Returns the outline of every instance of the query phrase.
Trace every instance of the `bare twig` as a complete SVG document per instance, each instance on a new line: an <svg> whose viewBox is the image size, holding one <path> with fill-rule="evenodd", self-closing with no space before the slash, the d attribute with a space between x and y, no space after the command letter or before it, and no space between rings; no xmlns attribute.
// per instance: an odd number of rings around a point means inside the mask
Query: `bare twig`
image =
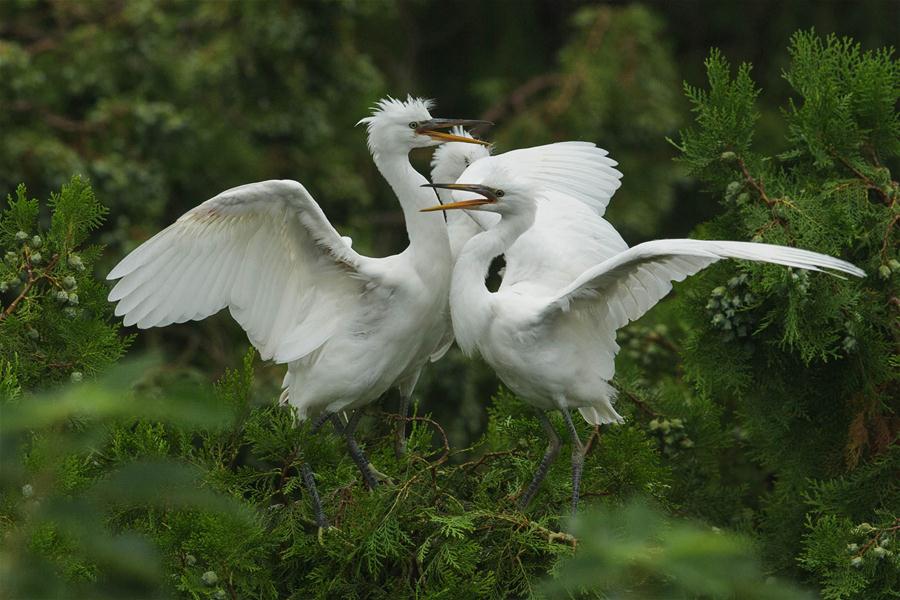
<svg viewBox="0 0 900 600"><path fill-rule="evenodd" d="M737 161L746 182L754 188L767 207L772 208L777 202L769 198L765 190L764 184L761 179L757 180L750 174L745 162L738 156Z"/></svg>

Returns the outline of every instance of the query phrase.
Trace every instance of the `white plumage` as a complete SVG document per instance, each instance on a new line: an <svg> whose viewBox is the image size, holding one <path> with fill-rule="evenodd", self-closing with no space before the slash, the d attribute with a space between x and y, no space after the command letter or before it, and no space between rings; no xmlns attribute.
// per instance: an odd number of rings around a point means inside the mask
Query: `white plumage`
<svg viewBox="0 0 900 600"><path fill-rule="evenodd" d="M862 270L840 259L793 248L751 243L690 240L657 240L629 248L599 214L581 214L576 221L563 216L572 204L555 204L556 192L548 192L543 181L499 164L491 165L478 161L449 186L456 202L428 210L462 208L501 216L500 223L468 240L455 263L450 296L451 314L456 341L466 353L479 352L511 390L536 408L552 443L533 482L523 496L522 504L529 502L560 445L543 411L562 410L576 445L573 457L573 511L577 501L582 457L578 455L580 444L568 410L576 407L587 421L595 425L622 420L613 407L615 392L609 382L613 376L617 329L644 314L672 289L672 281L678 281L723 258L755 260L811 270L826 269L864 277ZM508 267L501 287L494 294L486 288L484 279L492 259L506 251L508 265L514 251L540 266ZM602 211L609 199L602 188L600 201L586 204ZM563 266L567 259L580 273Z"/></svg>
<svg viewBox="0 0 900 600"><path fill-rule="evenodd" d="M191 210L122 260L107 277L119 280L109 295L126 324L146 328L205 318L227 307L263 358L289 364L282 399L294 407L299 418L354 409L378 398L390 387L397 386L408 396L424 364L443 342L451 264L445 224L418 212L435 201L434 191L420 188L427 181L409 165L408 151L453 140L471 141L438 130L478 122L431 118L428 102L414 99L381 100L372 116L361 121L368 126L368 142L377 167L396 192L405 216L410 245L403 253L385 258L368 258L351 249L349 238L342 238L304 187L295 181L265 181L232 188ZM356 421L345 429L349 442Z"/></svg>

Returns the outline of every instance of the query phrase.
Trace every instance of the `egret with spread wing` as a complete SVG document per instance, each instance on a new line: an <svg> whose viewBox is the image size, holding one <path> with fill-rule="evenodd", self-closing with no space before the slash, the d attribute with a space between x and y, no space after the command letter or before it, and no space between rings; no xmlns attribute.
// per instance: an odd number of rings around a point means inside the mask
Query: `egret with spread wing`
<svg viewBox="0 0 900 600"><path fill-rule="evenodd" d="M513 392L536 408L550 443L533 479L520 499L520 507L528 504L559 451L560 442L545 412L561 410L573 441L572 470L573 491L572 510L577 508L584 452L569 411L576 407L588 422L595 425L622 421L613 407L616 392L609 382L613 378L617 330L644 314L671 290L672 281L678 281L723 258L754 260L810 270L827 269L864 277L862 270L842 260L795 248L742 242L685 240L657 240L626 248L594 264L562 285L558 276L535 270L507 283L493 293L485 287L485 276L493 259L508 250L534 223L544 184L512 173L501 167L485 168L477 179L467 172L460 178L470 183L434 183L431 187L454 190L455 202L432 207L424 211L465 209L500 214L499 224L469 239L454 266L450 296L451 314L456 341L467 355L478 351ZM551 245L530 251L567 254L578 262L580 250L561 235Z"/></svg>
<svg viewBox="0 0 900 600"><path fill-rule="evenodd" d="M360 121L368 126L368 144L377 167L398 196L406 222L410 245L401 254L375 259L358 254L336 231L312 196L297 181L277 180L254 183L230 189L191 210L125 257L107 276L119 280L109 295L125 324L146 328L203 319L227 307L263 358L289 364L281 400L293 406L299 418L359 409L396 385L410 390L444 332L443 323L436 315L446 310L451 268L448 239L445 224L418 211L434 203L434 191L420 187L427 180L412 168L407 154L413 149L453 141L483 144L470 138L459 138L444 130L461 125L476 125L481 121L433 119L427 102L411 98L405 102L389 99L380 102L372 116ZM370 488L378 483L352 436L360 414L354 411L344 430L349 447Z"/></svg>

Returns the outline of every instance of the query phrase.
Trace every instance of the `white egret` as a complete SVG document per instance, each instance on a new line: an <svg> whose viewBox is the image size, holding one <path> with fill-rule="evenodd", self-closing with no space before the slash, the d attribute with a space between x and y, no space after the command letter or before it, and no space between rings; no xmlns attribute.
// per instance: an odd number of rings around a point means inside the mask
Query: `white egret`
<svg viewBox="0 0 900 600"><path fill-rule="evenodd" d="M537 269L524 273L492 294L485 285L485 276L493 259L506 251L533 225L543 185L500 167L481 167L477 178L468 169L456 183L434 183L431 187L454 190L454 202L425 209L429 211L463 209L500 214L499 224L467 241L454 267L450 296L452 320L457 343L469 356L477 350L513 392L537 409L540 422L550 442L531 483L520 498L520 507L527 506L559 451L560 442L545 412L560 409L573 440L572 471L572 511L577 508L584 449L568 411L576 407L588 422L595 425L622 421L613 407L616 392L609 382L613 378L617 330L644 314L671 290L672 281L678 281L723 258L754 260L810 270L830 269L858 276L865 273L851 264L829 256L788 247L743 242L684 240L656 240L625 249L591 266L561 285L558 275ZM577 263L581 250L562 236L531 252L568 255Z"/></svg>
<svg viewBox="0 0 900 600"><path fill-rule="evenodd" d="M430 102L409 98L404 102L391 99L381 100L371 116L360 121L368 126L368 144L377 167L398 196L406 222L409 245L401 254L375 259L358 254L337 232L308 191L297 181L273 180L240 186L226 191L192 209L125 257L107 276L119 280L109 295L125 324L146 328L203 319L227 307L263 358L289 364L281 401L291 404L300 420L320 414L354 411L343 431L349 447L370 488L378 482L353 438L360 414L357 410L396 385L407 396L444 332L443 321L435 316L446 310L451 268L446 225L418 211L434 203L435 191L420 187L428 181L411 167L408 152L450 141L485 144L477 140L457 137L443 130L480 121L436 119L429 114Z"/></svg>
<svg viewBox="0 0 900 600"><path fill-rule="evenodd" d="M620 184L621 173L614 168L615 162L607 157L607 152L588 142L564 142L510 151L493 157L485 146L453 141L436 148L432 161L432 181L454 180L477 161L480 167L499 166L506 168L516 167L525 170L531 179L544 184L552 203L541 203L535 225L508 254L508 271L514 275L522 269L530 269L539 263L551 270L571 269L569 257L543 256L543 262L537 260L528 249L540 245L543 239L554 236L560 227L591 232L592 240L582 240L583 245L608 247L610 243L593 236L594 228L584 228L583 224L592 219L604 223L598 216ZM471 215L461 211L446 214L451 256L455 259L464 243L474 234L490 227L496 215ZM444 334L431 355L432 361L439 360L453 343L448 301L443 322ZM397 454L403 453L405 438L405 423L401 421L396 425ZM561 223L558 219L560 206L565 206L567 218L581 217L581 224L571 228L569 222ZM451 128L451 135L472 140L472 136L461 127ZM405 415L409 394L401 394L401 415ZM448 192L437 189L441 202L449 201ZM609 226L613 238L619 235Z"/></svg>

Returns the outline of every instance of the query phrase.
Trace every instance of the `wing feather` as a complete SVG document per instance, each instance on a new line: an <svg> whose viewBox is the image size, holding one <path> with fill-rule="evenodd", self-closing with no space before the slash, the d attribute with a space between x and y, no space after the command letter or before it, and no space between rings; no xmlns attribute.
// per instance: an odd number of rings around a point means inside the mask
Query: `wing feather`
<svg viewBox="0 0 900 600"><path fill-rule="evenodd" d="M460 176L458 181L466 183L480 183L485 175L498 167L517 176L526 177L538 187L567 195L590 206L601 217L616 190L621 186L622 173L615 169L617 162L609 158L606 151L589 142L570 141L514 150L497 155L485 157L474 162Z"/></svg>
<svg viewBox="0 0 900 600"><path fill-rule="evenodd" d="M613 332L646 312L671 290L671 281L680 281L719 260L729 258L766 262L815 271L826 269L861 277L866 274L852 264L830 256L794 248L755 243L694 240L681 240L657 240L638 245L618 254L587 270L548 302L538 316L539 321L552 318L567 312L583 312L602 316L604 329Z"/></svg>
<svg viewBox="0 0 900 600"><path fill-rule="evenodd" d="M373 260L358 255L333 227L303 185L290 180L272 180L237 187L222 193L190 211L129 254L107 276L118 281L109 294L109 300L117 303L115 314L124 317L124 324L145 328L204 318L227 307L264 358L285 362L295 360L316 349L336 331L341 317L351 318L367 284L374 280Z"/></svg>

